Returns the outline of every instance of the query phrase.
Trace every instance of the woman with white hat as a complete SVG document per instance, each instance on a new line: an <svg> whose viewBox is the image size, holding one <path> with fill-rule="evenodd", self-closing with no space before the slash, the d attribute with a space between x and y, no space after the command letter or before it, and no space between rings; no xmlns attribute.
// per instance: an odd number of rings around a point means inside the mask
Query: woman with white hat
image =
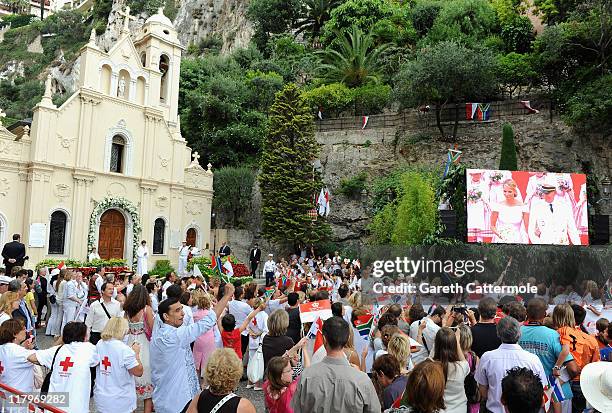
<svg viewBox="0 0 612 413"><path fill-rule="evenodd" d="M596 411L603 413L612 412L612 365L608 362L596 362L587 364L581 371L580 376L580 385L584 396L588 404L593 407Z"/></svg>

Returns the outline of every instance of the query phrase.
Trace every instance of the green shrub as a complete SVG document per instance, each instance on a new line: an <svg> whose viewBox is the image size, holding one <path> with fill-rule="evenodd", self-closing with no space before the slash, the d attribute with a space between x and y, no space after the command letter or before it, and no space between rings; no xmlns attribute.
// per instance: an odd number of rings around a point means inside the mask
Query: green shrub
<svg viewBox="0 0 612 413"><path fill-rule="evenodd" d="M51 268L57 267L57 265L63 260L57 259L44 259L36 264L35 268L37 272L40 268L48 267Z"/></svg>
<svg viewBox="0 0 612 413"><path fill-rule="evenodd" d="M395 224L391 238L393 245L421 245L437 228L437 206L435 199L433 187L426 177L416 172L410 172L402 176L403 194L398 204L395 219Z"/></svg>
<svg viewBox="0 0 612 413"><path fill-rule="evenodd" d="M353 100L353 96L352 92L347 86L342 83L330 83L332 84L325 85L309 90L303 92L302 95L307 105L315 111L321 108L324 114L331 114L334 116L338 116L350 106Z"/></svg>
<svg viewBox="0 0 612 413"><path fill-rule="evenodd" d="M368 176L366 172L362 172L357 175L350 178L345 178L340 181L340 187L339 192L346 196L353 197L361 196L360 195L362 191L366 186L366 181Z"/></svg>
<svg viewBox="0 0 612 413"><path fill-rule="evenodd" d="M369 84L351 90L355 109L355 115L368 115L381 113L384 109L391 102L392 89L390 86L382 84Z"/></svg>
<svg viewBox="0 0 612 413"><path fill-rule="evenodd" d="M419 1L412 10L412 19L413 25L418 34L422 37L426 35L433 25L435 20L439 14L442 7L442 3L437 1Z"/></svg>
<svg viewBox="0 0 612 413"><path fill-rule="evenodd" d="M502 24L500 36L504 42L507 51L512 52L525 53L531 51L532 47L532 43L535 38L535 34L533 26L528 16L516 15L506 21Z"/></svg>
<svg viewBox="0 0 612 413"><path fill-rule="evenodd" d="M35 16L33 15L14 14L10 15L3 16L0 22L0 29L10 24L12 30L30 24Z"/></svg>
<svg viewBox="0 0 612 413"><path fill-rule="evenodd" d="M87 262L83 263L85 265L93 267L101 266L106 267L118 267L125 266L127 262L125 259L112 259L108 260L98 259L94 259L94 260Z"/></svg>
<svg viewBox="0 0 612 413"><path fill-rule="evenodd" d="M194 257L189 261L187 265L187 270L192 272L194 264L198 264L198 268L204 273L205 268L210 268L211 262L211 257L202 256L198 257Z"/></svg>
<svg viewBox="0 0 612 413"><path fill-rule="evenodd" d="M517 160L516 148L514 140L514 133L512 127L509 123L503 125L501 156L500 159L499 169L502 170L516 171L518 169Z"/></svg>
<svg viewBox="0 0 612 413"><path fill-rule="evenodd" d="M610 131L612 127L612 96L610 92L612 89L612 74L607 74L592 81L579 88L575 94L568 99L564 119L577 130L605 131Z"/></svg>
<svg viewBox="0 0 612 413"><path fill-rule="evenodd" d="M167 273L174 271L175 271L174 267L171 265L170 260L157 260L153 268L148 273L150 276L165 277Z"/></svg>

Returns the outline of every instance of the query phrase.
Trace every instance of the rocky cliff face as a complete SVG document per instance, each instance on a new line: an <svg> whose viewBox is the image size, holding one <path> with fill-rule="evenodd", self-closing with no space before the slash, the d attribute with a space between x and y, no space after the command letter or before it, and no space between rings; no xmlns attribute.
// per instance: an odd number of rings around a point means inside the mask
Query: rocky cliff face
<svg viewBox="0 0 612 413"><path fill-rule="evenodd" d="M197 45L202 38L219 37L222 41L222 52L226 53L238 48L242 48L247 46L254 32L253 27L246 17L246 12L248 5L248 0L183 0L180 5L179 11L174 22L182 42L186 46L193 43Z"/></svg>
<svg viewBox="0 0 612 413"><path fill-rule="evenodd" d="M447 150L455 144L441 141L435 125L428 126L416 121L401 130L394 128L367 128L363 130L348 130L316 133L316 137L321 147L320 157L323 168L323 180L328 186L332 195L331 212L328 219L333 231L333 241L343 245L360 244L365 241L366 227L371 220L367 210L367 204L358 199L352 199L338 193L341 179L353 177L363 171L367 173L370 181L385 174L402 164L442 165L446 162ZM471 167L494 169L498 168L501 146L501 132L504 122L510 122L513 126L520 170L544 170L554 172L582 172L585 164L589 164L593 172L599 179L612 174L612 136L597 136L576 133L559 119L549 122L548 113L542 112L537 115L513 116L495 120L486 124L460 124L457 142L458 149L463 151L461 162ZM256 240L261 226L260 208L261 195L255 186L252 209L249 214L248 228ZM601 203L601 213L612 214L612 203Z"/></svg>

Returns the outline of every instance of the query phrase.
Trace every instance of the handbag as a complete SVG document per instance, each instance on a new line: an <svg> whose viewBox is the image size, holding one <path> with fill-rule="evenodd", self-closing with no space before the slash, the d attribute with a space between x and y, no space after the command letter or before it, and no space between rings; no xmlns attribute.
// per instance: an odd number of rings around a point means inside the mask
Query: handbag
<svg viewBox="0 0 612 413"><path fill-rule="evenodd" d="M60 346L59 346L54 355L52 362L50 371L49 371L45 377L41 386L41 395L45 395L49 392L50 382L51 376L53 372L53 367L55 363L56 357L59 351L63 345L62 345Z"/></svg>
<svg viewBox="0 0 612 413"><path fill-rule="evenodd" d="M262 346L264 334L260 342L253 358L249 358L247 369L247 377L251 383L255 383L259 382L263 379L264 375L264 362Z"/></svg>
<svg viewBox="0 0 612 413"><path fill-rule="evenodd" d="M56 304L57 300L55 295L51 295L49 298L49 302L52 304Z"/></svg>

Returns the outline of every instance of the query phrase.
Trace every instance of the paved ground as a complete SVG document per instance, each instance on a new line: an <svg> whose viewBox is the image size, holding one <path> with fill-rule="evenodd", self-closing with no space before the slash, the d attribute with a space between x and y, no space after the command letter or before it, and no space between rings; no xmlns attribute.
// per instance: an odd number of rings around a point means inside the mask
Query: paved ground
<svg viewBox="0 0 612 413"><path fill-rule="evenodd" d="M248 399L255 405L257 412L264 412L264 399L262 391L255 391L251 389L246 389L247 381L243 382L240 382L239 387L235 394ZM44 329L39 329L37 333L37 341L39 349L45 349L51 347L53 344L53 338L44 335ZM141 402L138 405L137 413L143 413L143 406ZM90 405L91 412L96 412L92 398ZM128 413L126 412L117 412L120 413Z"/></svg>

